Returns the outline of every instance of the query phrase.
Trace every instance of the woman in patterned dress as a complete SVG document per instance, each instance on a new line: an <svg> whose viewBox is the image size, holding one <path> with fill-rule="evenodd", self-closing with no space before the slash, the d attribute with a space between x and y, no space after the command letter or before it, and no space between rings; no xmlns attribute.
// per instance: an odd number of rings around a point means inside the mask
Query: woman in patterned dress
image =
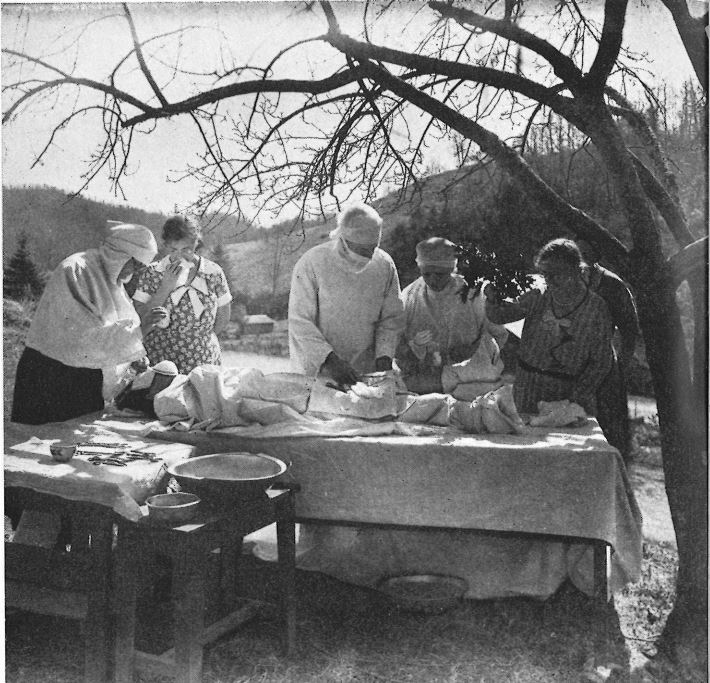
<svg viewBox="0 0 710 683"><path fill-rule="evenodd" d="M545 280L544 288L530 290L513 301L502 301L494 288L489 284L485 289L487 315L491 321L501 324L525 318L525 322L520 342L518 362L514 384L514 395L516 406L521 413L536 413L538 400L553 401L567 399L581 405L589 415L597 414L596 396L598 388L611 370L614 362L611 321L607 306L603 299L589 289L583 278L584 263L577 245L569 239L556 239L545 245L538 253L535 260L536 267Z"/></svg>
<svg viewBox="0 0 710 683"><path fill-rule="evenodd" d="M230 303L232 299L224 272L217 264L195 253L201 239L200 225L190 217L177 215L167 219L162 231L163 242L167 256L160 261L150 265L140 276L133 300L141 318L157 311L163 320L143 340L150 361L153 365L163 360L174 361L180 373L187 374L199 364L221 364L221 350L216 334L222 330L230 320Z"/></svg>

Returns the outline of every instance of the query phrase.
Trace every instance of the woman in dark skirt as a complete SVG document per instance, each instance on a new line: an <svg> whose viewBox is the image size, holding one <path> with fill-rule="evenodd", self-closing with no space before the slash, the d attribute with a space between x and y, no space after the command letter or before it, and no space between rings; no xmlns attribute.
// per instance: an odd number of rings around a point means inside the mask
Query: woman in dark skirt
<svg viewBox="0 0 710 683"><path fill-rule="evenodd" d="M103 409L104 391L116 377L118 367L143 358L145 354L141 335L154 325L160 315L147 318L143 328L124 287L140 263L149 264L157 252L155 238L147 228L138 225L120 224L111 226L102 247L72 255L63 261L51 275L37 308L26 341L26 347L18 363L11 420L18 423L35 424L66 420Z"/></svg>
<svg viewBox="0 0 710 683"><path fill-rule="evenodd" d="M100 369L71 367L46 356L32 348L27 347L23 353L18 364L13 398L12 421L27 424L42 424L48 422L64 421L80 415L101 410L105 404L102 393L103 374Z"/></svg>

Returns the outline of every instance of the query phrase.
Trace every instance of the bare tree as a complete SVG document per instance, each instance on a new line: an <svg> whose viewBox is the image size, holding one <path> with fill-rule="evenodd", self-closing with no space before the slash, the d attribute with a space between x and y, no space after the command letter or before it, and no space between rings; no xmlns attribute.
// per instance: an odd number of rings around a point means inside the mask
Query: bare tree
<svg viewBox="0 0 710 683"><path fill-rule="evenodd" d="M59 121L43 153L50 149L54 136L78 117L98 112L105 136L87 168L87 181L105 168L119 186L138 132L173 117L190 117L204 142L204 153L186 171L201 180L205 190L191 209L241 211L244 199L277 212L295 204L303 216L327 210L356 192L371 200L385 184L397 183L404 193L416 188L433 146L457 140L460 158L470 155L462 140L503 168L561 231L569 230L597 245L634 287L658 406L666 484L680 557L675 605L663 636L668 647L692 641L705 648L707 605L707 358L705 269L707 262L707 236L692 234L679 201L677 183L644 110L628 97L635 87L649 92L636 71L639 57L621 47L628 0L607 0L599 18L574 0L557 1L543 23L527 16L525 0L479 3L432 0L426 4L364 3L358 38L341 31L338 5L304 3L293 10L322 17L321 33L283 48L266 65L228 64L197 75L182 66L174 44L189 40L189 30L144 38L127 5L123 9L126 29L132 37L133 49L116 57L114 69L102 81L82 76L74 65L60 67L48 56L4 48L6 107L3 120L7 125L27 109L68 90L82 93L73 110ZM609 229L558 194L527 162L521 152L524 135L505 140L494 129L526 119L530 124L552 114L570 125L569 139L581 136L605 166L629 237L623 243ZM692 19L683 0L662 0L684 43L703 88L707 89L705 28L708 18ZM694 368L689 360L675 296L678 285L686 280L692 290L695 315ZM400 50L376 37L393 13L409 48ZM318 66L301 57L315 46L329 47L328 59ZM143 74L142 87L124 85L129 66ZM174 81L192 74L191 89L175 97ZM664 254L663 239L676 244L674 253Z"/></svg>

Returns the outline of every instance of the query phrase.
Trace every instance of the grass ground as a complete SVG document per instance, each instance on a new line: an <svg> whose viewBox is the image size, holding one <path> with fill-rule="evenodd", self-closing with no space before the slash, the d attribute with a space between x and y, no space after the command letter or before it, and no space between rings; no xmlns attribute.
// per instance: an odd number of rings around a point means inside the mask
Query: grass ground
<svg viewBox="0 0 710 683"><path fill-rule="evenodd" d="M483 682L656 681L669 683L707 681L707 671L680 670L655 659L654 643L671 608L677 558L665 501L662 472L655 461L655 432L652 418L642 418L635 443L637 455L646 453L643 464L631 469L631 479L647 519L642 579L615 596L614 603L600 609L568 585L546 602L524 599L468 601L441 615L423 615L401 611L377 593L345 584L317 573L298 572L298 646L294 656L288 660L278 654L279 627L272 610L207 648L203 675L206 683L266 682L272 683L361 682ZM17 683L67 683L82 680L81 632L76 622L15 612L6 621L6 681ZM276 597L274 567L251 556L244 558L241 575L243 594L272 601ZM7 420L17 358L21 350L22 328L5 322L4 331L4 413ZM144 676L142 683L162 683L164 679Z"/></svg>

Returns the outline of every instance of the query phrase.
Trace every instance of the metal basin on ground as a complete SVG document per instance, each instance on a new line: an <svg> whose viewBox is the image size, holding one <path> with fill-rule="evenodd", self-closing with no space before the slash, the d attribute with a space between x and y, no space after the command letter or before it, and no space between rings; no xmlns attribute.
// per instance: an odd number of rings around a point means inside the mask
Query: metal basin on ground
<svg viewBox="0 0 710 683"><path fill-rule="evenodd" d="M240 452L229 452L202 456L175 463L168 468L169 474L175 478L182 490L197 494L205 501L214 505L232 505L240 501L263 497L265 491L276 479L287 471L288 465L279 459L263 454L256 454Z"/></svg>

